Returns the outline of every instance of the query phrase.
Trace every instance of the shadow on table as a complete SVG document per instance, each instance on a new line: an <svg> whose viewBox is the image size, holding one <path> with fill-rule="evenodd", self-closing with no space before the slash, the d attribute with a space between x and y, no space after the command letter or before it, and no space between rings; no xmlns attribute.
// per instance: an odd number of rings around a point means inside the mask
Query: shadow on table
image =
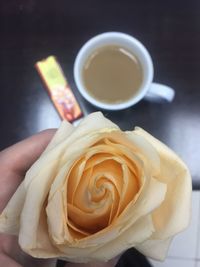
<svg viewBox="0 0 200 267"><path fill-rule="evenodd" d="M116 266L117 267L152 267L152 266L148 261L145 256L144 256L135 249L134 248L130 248L132 249L127 250L121 257Z"/></svg>
<svg viewBox="0 0 200 267"><path fill-rule="evenodd" d="M116 267L152 267L152 266L148 261L143 255L133 248L131 248L122 255L117 264ZM57 267L64 267L65 263L64 261L59 261L58 260Z"/></svg>

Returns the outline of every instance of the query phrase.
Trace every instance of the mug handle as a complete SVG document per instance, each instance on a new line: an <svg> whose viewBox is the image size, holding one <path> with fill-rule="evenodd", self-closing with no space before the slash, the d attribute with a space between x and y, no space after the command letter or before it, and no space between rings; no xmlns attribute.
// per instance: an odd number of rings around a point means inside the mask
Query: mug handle
<svg viewBox="0 0 200 267"><path fill-rule="evenodd" d="M175 94L175 91L171 88L165 85L160 84L156 83L152 83L147 93L144 98L150 101L159 102L163 101L164 100L169 101L167 102L172 102L174 98Z"/></svg>

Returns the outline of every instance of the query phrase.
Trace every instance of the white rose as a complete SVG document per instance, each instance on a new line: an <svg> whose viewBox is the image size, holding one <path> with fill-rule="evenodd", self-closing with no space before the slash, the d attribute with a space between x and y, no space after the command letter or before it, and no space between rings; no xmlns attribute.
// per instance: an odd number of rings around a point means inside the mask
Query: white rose
<svg viewBox="0 0 200 267"><path fill-rule="evenodd" d="M0 231L19 235L19 244L25 252L35 257L44 258L58 257L73 262L85 262L97 260L106 261L118 255L129 248L134 247L147 256L157 259L164 259L171 240L174 235L184 229L188 224L190 216L191 200L191 177L185 164L167 147L142 129L137 128L133 131L124 132L98 112L90 115L83 120L79 126L75 128L69 123L64 121L45 151L29 170L24 180L17 190L0 216Z"/></svg>

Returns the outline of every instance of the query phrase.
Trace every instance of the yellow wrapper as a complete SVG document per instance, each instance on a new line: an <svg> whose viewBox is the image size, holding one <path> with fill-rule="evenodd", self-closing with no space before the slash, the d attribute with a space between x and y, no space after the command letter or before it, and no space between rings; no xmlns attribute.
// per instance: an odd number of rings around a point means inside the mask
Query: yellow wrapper
<svg viewBox="0 0 200 267"><path fill-rule="evenodd" d="M71 122L83 116L83 114L79 105L75 98L75 97L65 77L60 65L59 64L54 56L49 56L48 58L43 60L36 63L36 68L47 90L54 105L62 119L65 119Z"/></svg>

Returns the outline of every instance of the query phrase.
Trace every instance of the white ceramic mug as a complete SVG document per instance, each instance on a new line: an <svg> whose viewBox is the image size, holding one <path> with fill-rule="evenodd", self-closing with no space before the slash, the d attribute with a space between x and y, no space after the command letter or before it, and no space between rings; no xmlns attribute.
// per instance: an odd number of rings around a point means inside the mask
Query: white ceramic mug
<svg viewBox="0 0 200 267"><path fill-rule="evenodd" d="M152 60L147 50L143 45L143 44L133 37L129 35L123 33L117 32L108 32L96 36L91 39L83 45L78 54L75 60L74 67L74 77L76 85L79 91L84 98L92 104L98 107L103 109L114 110L118 110L122 109L127 108L135 104L144 98L150 100L156 101L165 100L170 102L173 100L175 93L173 89L167 86L157 83L153 83L153 65ZM108 45L117 45L122 47L126 49L136 55L142 66L143 74L143 80L137 94L128 100L120 103L112 104L99 101L90 95L86 89L84 85L82 74L83 68L86 61L91 54L99 48Z"/></svg>

